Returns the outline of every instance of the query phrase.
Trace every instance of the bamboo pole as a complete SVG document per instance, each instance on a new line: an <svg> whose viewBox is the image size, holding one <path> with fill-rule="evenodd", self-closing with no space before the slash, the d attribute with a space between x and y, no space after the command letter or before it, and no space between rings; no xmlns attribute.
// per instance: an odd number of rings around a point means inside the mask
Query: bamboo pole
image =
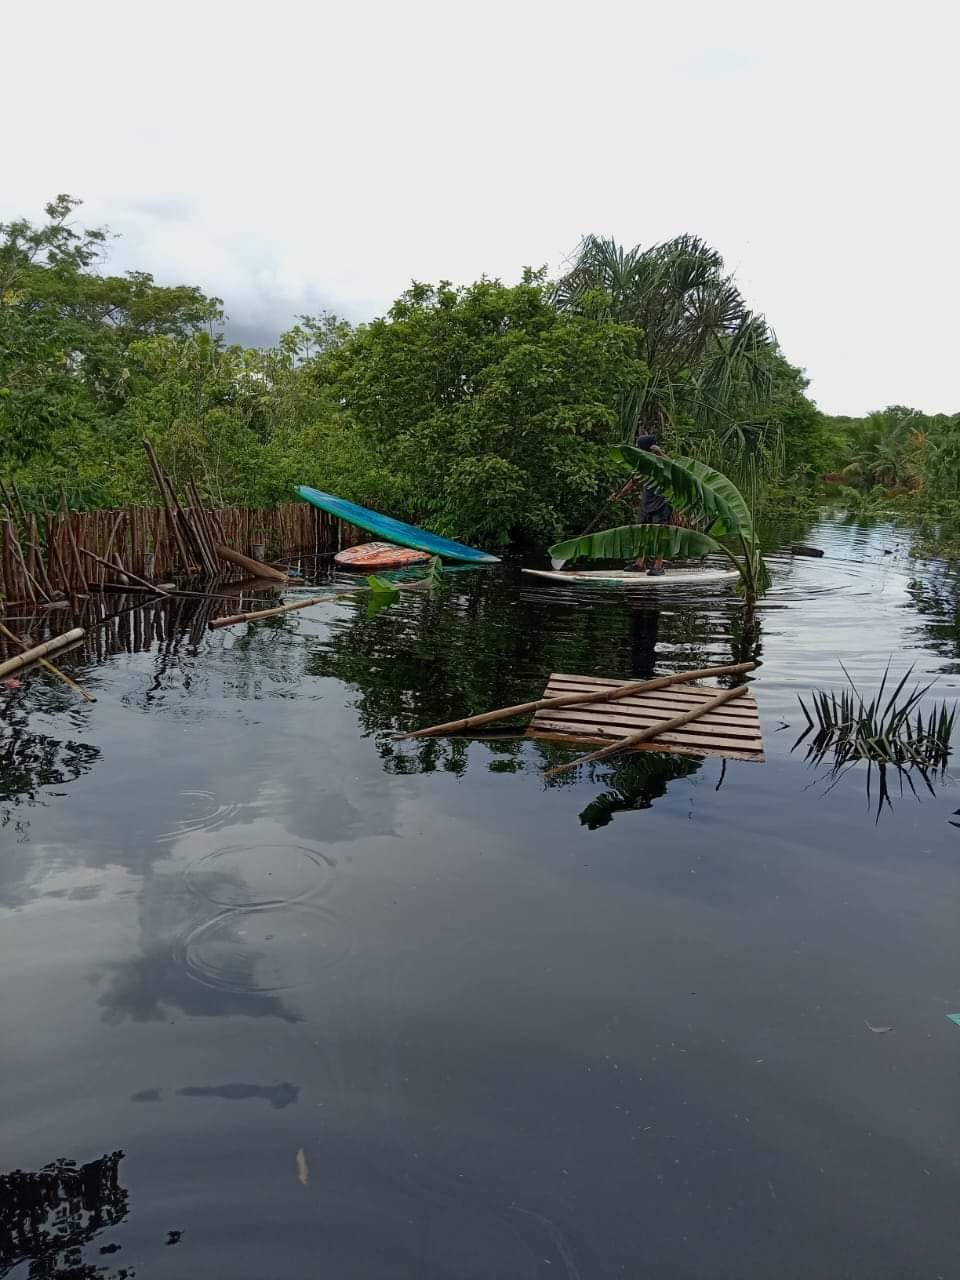
<svg viewBox="0 0 960 1280"><path fill-rule="evenodd" d="M171 593L165 589L143 579L129 570L124 570L125 576L151 592L161 596L169 596ZM84 547L79 547L80 552L101 566L116 573L117 567Z"/></svg>
<svg viewBox="0 0 960 1280"><path fill-rule="evenodd" d="M648 727L636 733L628 735L608 746L545 771L544 778L550 778L584 764L603 759L655 738L664 733L670 732L696 720L735 698L742 696L747 692L747 685L740 685L720 692L715 697L685 713Z"/></svg>
<svg viewBox="0 0 960 1280"><path fill-rule="evenodd" d="M189 570L192 558L189 554L177 521L176 511L172 505L167 491L165 478L152 445L149 440L143 439L142 442L162 501L168 517L169 526L183 559L183 568L185 572Z"/></svg>
<svg viewBox="0 0 960 1280"><path fill-rule="evenodd" d="M15 523L4 509L11 551L20 568L27 586L27 591L35 600L38 595L49 603L50 598L28 567L17 535Z"/></svg>
<svg viewBox="0 0 960 1280"><path fill-rule="evenodd" d="M38 522L35 514L31 512L27 534L30 540L31 545L35 550L38 570L49 598L53 600L57 593L51 582L47 565L45 562L42 550ZM49 547L48 549L47 559L49 559Z"/></svg>
<svg viewBox="0 0 960 1280"><path fill-rule="evenodd" d="M215 575L217 568L217 559L214 540L211 531L211 525L195 483L191 479L188 488L193 504L193 512L198 530L211 566L211 572Z"/></svg>
<svg viewBox="0 0 960 1280"><path fill-rule="evenodd" d="M92 703L96 701L95 697L89 693L70 677L45 658L39 658L39 664L77 692L88 702ZM0 633L23 650L29 651L30 646L2 623L0 623Z"/></svg>
<svg viewBox="0 0 960 1280"><path fill-rule="evenodd" d="M70 510L65 487L61 487L63 512L68 544L72 554L77 580L77 590L79 594L84 594L85 576L82 562L80 558L77 541L73 526L73 514Z"/></svg>
<svg viewBox="0 0 960 1280"><path fill-rule="evenodd" d="M403 741L414 738L463 732L477 726L543 709L556 709L582 703L597 703L616 700L639 693L661 689L678 683L727 674L738 674L754 670L758 663L751 661L742 663L683 672L613 687L608 690L600 689L596 692L567 694L551 698L544 698L392 736L395 741Z"/></svg>
<svg viewBox="0 0 960 1280"><path fill-rule="evenodd" d="M216 554L229 563L243 568L255 576L283 583L288 581L287 575L280 571L218 543L215 546Z"/></svg>
<svg viewBox="0 0 960 1280"><path fill-rule="evenodd" d="M77 643L83 639L85 633L83 628L75 628L28 650L0 664L0 679L12 673L41 660L49 654Z"/></svg>
<svg viewBox="0 0 960 1280"><path fill-rule="evenodd" d="M274 616L322 603L328 602L339 597L328 594L320 597L315 597L268 609L248 612L224 617L211 620L208 625L211 630L246 622Z"/></svg>

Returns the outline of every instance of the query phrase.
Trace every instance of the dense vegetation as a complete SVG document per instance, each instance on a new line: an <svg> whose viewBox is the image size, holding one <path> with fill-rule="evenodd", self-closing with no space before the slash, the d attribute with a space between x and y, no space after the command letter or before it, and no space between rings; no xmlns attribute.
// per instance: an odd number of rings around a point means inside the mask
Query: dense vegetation
<svg viewBox="0 0 960 1280"><path fill-rule="evenodd" d="M695 457L734 476L750 495L812 487L826 471L865 493L878 486L960 498L960 426L957 418L928 418L897 408L861 421L825 418L805 395L805 379L783 357L764 319L750 311L717 252L691 235L642 250L589 236L561 280L531 270L514 286L486 278L467 286L412 284L383 318L354 327L331 316L303 317L270 349L246 349L224 343L222 303L194 286L160 286L144 271L115 276L104 271L109 233L73 225L77 201L63 195L49 205L42 226L21 220L0 225L0 473L16 480L28 500L54 502L64 486L75 505L98 506L154 499L139 440L148 436L173 474L194 479L211 502L265 505L288 498L295 483L310 483L449 534L490 545L529 540L543 543L582 528L592 520L622 473L608 447L641 431L655 430L667 451ZM624 508L605 513L604 524L631 517Z"/></svg>

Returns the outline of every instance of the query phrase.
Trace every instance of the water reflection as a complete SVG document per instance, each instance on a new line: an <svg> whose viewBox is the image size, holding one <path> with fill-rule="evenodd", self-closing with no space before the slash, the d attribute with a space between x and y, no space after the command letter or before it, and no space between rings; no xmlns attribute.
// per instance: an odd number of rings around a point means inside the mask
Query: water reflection
<svg viewBox="0 0 960 1280"><path fill-rule="evenodd" d="M704 760L677 755L645 752L635 754L608 768L604 782L606 789L594 798L579 814L580 823L591 831L607 826L618 813L648 809L658 799L666 794L668 784L676 779L690 777L701 769Z"/></svg>
<svg viewBox="0 0 960 1280"><path fill-rule="evenodd" d="M198 895L190 877L192 864L185 869L151 870L143 885L139 910L140 950L122 960L103 966L96 976L100 990L97 1000L105 1024L168 1021L173 1010L188 1017L220 1017L275 1018L291 1024L302 1020L302 1014L289 1003L283 991L294 984L284 966L285 957L295 942L307 932L304 913L310 911L310 904L298 899L295 910L288 913L280 901L267 908L224 907L218 904L244 898L245 883L234 868L217 874L207 866L202 882L205 896ZM345 947L342 931L330 928L310 954L315 965L336 946ZM316 909L306 917L318 935L321 916Z"/></svg>
<svg viewBox="0 0 960 1280"><path fill-rule="evenodd" d="M894 800L907 798L919 802L925 792L935 798L937 794L937 786L948 781L946 768L934 770L915 766L907 767L881 762L856 761L834 766L824 771L812 785L820 789L821 794L826 795L846 781L857 782L864 788L867 807L875 813L875 822L879 823L881 816L893 809ZM807 750L806 763L815 768L819 766L820 758L812 747ZM794 751L801 745L803 738L794 745Z"/></svg>
<svg viewBox="0 0 960 1280"><path fill-rule="evenodd" d="M274 1110L281 1110L298 1102L301 1088L286 1081L268 1086L237 1082L219 1085L199 1086L185 1086L174 1091L176 1096L194 1098L214 1098L231 1101L267 1101ZM138 1090L129 1099L134 1102L157 1103L164 1101L163 1091L157 1088Z"/></svg>
<svg viewBox="0 0 960 1280"><path fill-rule="evenodd" d="M52 761L30 751L4 802L32 815L31 844L2 848L0 875L17 886L1 932L14 1100L4 1121L9 1162L36 1169L52 1125L80 1159L99 1152L104 1115L128 1152L137 1213L94 1238L74 1180L47 1199L89 1256L67 1257L22 1174L7 1176L1 1268L63 1278L123 1260L142 1274L179 1274L163 1244L172 1225L205 1256L182 1274L443 1276L775 1275L787 1256L798 1276L838 1275L855 1254L865 1275L947 1275L957 1182L943 1134L955 1087L955 918L955 794L911 812L899 805L875 833L852 781L823 799L804 790L814 780L774 725L795 718L796 696L837 673L837 653L871 678L893 649L919 647L918 666L950 663L950 581L931 578L940 603L926 614L907 595L915 568L885 564L873 534L824 526L825 561L779 562L772 600L752 613L732 594L607 596L531 588L510 570L459 574L429 599L412 595L371 621L351 602L213 636L161 609L162 636L128 633L124 647L82 675L102 697L90 714L57 709L43 677L33 678L6 728L88 746L99 755ZM758 691L770 762L757 770L722 763L651 752L608 761L543 787L539 774L564 748L525 739L521 723L476 739L393 744L389 732L539 695L550 671L632 677L759 656ZM293 1157L305 1149L310 1185L297 1181Z"/></svg>
<svg viewBox="0 0 960 1280"><path fill-rule="evenodd" d="M102 1233L121 1224L128 1214L128 1191L120 1184L119 1165L125 1152L118 1151L81 1165L69 1159L60 1159L34 1172L18 1170L0 1176L0 1276L22 1263L29 1263L29 1280L120 1280L134 1273L126 1268L111 1270L83 1259L83 1251ZM120 1246L109 1243L99 1249L101 1255L117 1251Z"/></svg>
<svg viewBox="0 0 960 1280"><path fill-rule="evenodd" d="M684 595L651 602L649 593L601 598L565 586L529 588L514 568L501 573L451 577L432 597L409 599L371 619L358 602L311 652L307 668L313 675L336 678L354 690L354 704L362 730L374 738L385 771L396 776L444 771L461 778L483 751L489 772L540 771L547 756L539 742L532 751L520 727L509 723L472 736L419 739L396 745L390 734L539 697L550 671L642 678L657 670L672 671L761 659L761 617L737 598L719 593L698 598L696 609Z"/></svg>
<svg viewBox="0 0 960 1280"><path fill-rule="evenodd" d="M72 782L91 770L101 756L100 749L88 743L41 732L34 730L30 706L8 700L0 715L0 830L11 828L24 838L27 830L24 818L16 811L20 808L43 804L42 789Z"/></svg>
<svg viewBox="0 0 960 1280"><path fill-rule="evenodd" d="M960 674L960 589L954 571L941 571L931 578L911 580L907 587L911 607L921 620L918 630L926 646L947 660L943 670L952 674Z"/></svg>

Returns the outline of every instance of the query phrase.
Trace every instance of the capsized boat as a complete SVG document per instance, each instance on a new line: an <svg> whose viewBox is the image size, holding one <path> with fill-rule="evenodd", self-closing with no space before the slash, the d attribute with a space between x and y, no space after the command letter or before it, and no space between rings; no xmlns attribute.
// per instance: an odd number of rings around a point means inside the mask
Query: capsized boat
<svg viewBox="0 0 960 1280"><path fill-rule="evenodd" d="M344 549L334 556L334 563L347 570L362 572L371 572L404 568L415 565L428 563L431 557L425 552L380 541L373 541Z"/></svg>
<svg viewBox="0 0 960 1280"><path fill-rule="evenodd" d="M359 505L301 484L296 490L298 495L316 507L346 522L351 523L389 542L449 559L475 564L490 564L500 562L498 557L381 514Z"/></svg>

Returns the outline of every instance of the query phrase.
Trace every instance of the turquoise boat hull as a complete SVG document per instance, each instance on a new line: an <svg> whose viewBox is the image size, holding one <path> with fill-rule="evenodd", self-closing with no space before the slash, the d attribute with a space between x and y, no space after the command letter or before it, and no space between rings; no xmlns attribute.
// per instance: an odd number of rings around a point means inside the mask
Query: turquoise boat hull
<svg viewBox="0 0 960 1280"><path fill-rule="evenodd" d="M355 525L383 539L402 546L419 550L448 559L474 564L490 564L500 562L498 557L418 528L305 485L296 488L298 495L316 507L344 521Z"/></svg>

